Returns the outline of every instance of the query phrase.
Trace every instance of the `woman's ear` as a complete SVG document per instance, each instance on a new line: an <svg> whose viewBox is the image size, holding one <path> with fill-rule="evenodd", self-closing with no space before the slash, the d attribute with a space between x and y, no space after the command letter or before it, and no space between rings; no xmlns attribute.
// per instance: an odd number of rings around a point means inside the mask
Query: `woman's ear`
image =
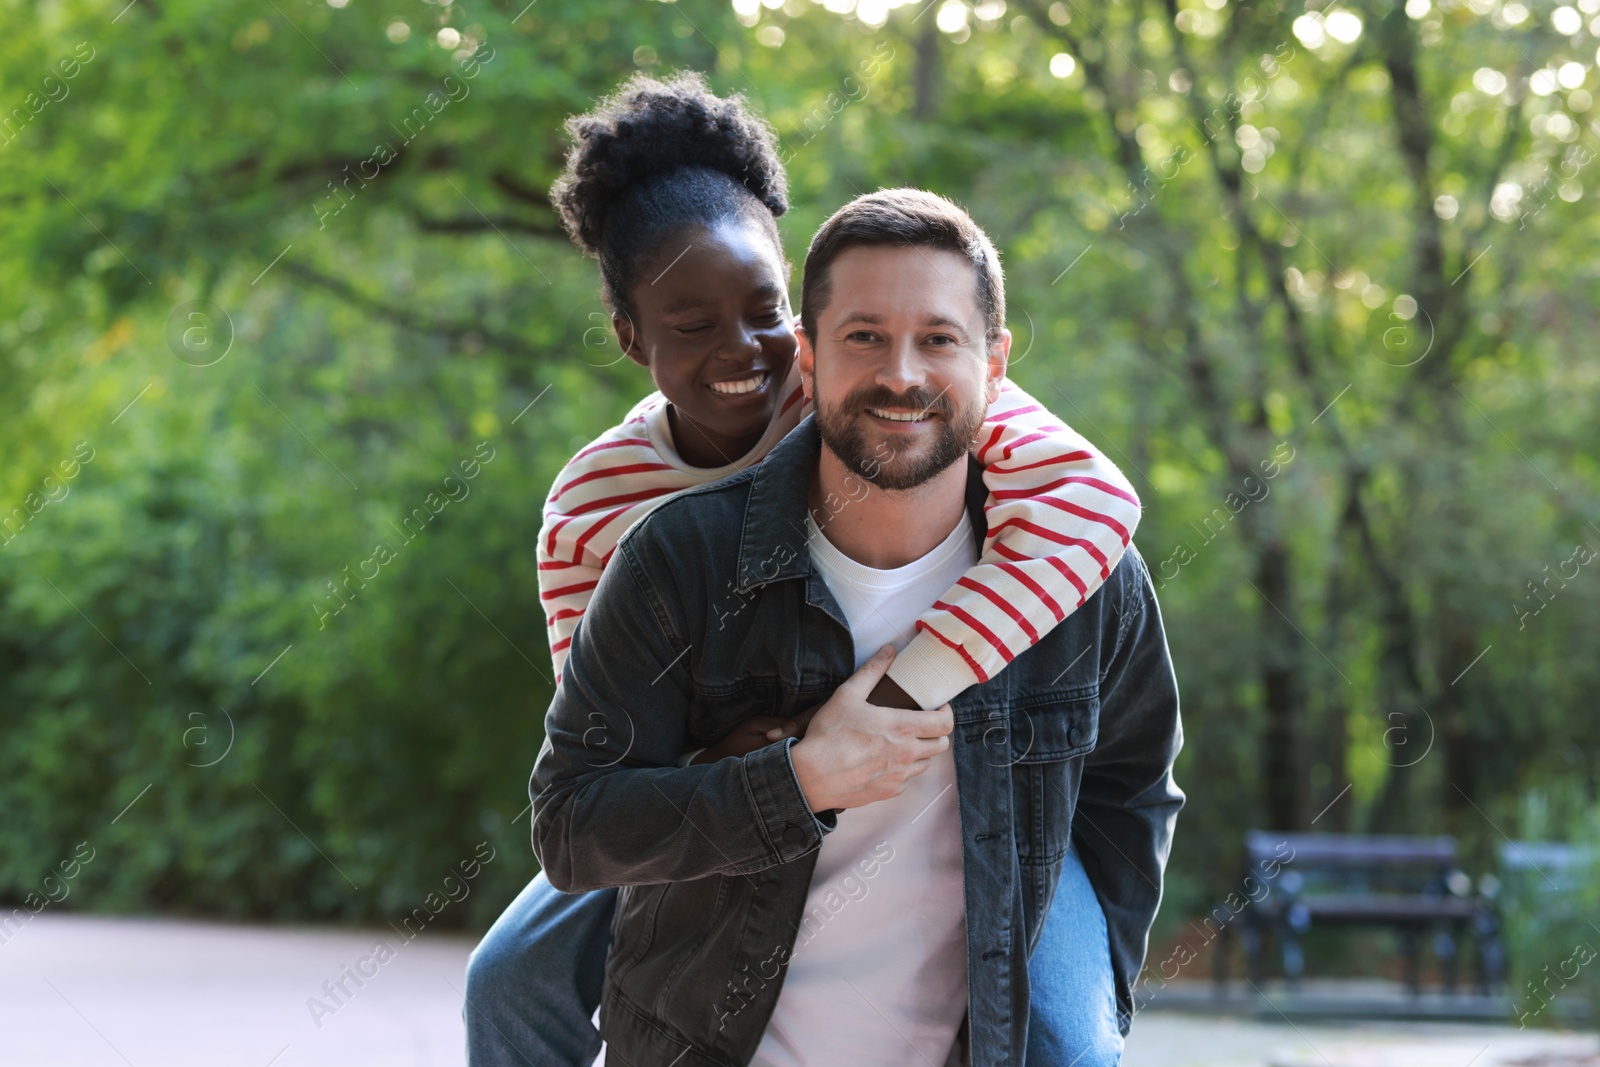
<svg viewBox="0 0 1600 1067"><path fill-rule="evenodd" d="M649 360L640 343L637 332L630 318L623 312L613 312L612 319L613 331L624 354L634 362L642 367L649 368Z"/></svg>
<svg viewBox="0 0 1600 1067"><path fill-rule="evenodd" d="M808 402L815 403L814 388L814 353L810 339L804 327L796 323L795 332L798 344L796 363L800 375L804 396Z"/></svg>

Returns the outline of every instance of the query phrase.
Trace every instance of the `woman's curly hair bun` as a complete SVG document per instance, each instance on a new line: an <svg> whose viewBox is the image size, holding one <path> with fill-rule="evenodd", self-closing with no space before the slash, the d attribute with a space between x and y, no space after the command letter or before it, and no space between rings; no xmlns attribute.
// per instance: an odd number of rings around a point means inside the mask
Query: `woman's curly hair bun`
<svg viewBox="0 0 1600 1067"><path fill-rule="evenodd" d="M700 73L683 72L661 79L638 73L588 113L570 118L565 125L574 142L564 172L552 188L551 198L571 239L587 254L600 255L607 218L622 198L648 180L685 167L701 167L724 174L746 188L777 218L788 209L787 183L774 132L764 120L747 110L742 96L716 97Z"/></svg>

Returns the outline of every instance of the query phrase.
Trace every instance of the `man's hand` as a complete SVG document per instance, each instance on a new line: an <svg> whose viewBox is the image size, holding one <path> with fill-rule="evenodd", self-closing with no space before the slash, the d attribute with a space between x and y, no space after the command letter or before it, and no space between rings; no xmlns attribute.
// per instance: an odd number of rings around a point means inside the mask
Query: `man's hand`
<svg viewBox="0 0 1600 1067"><path fill-rule="evenodd" d="M791 755L797 778L813 812L857 807L901 795L910 779L926 771L929 760L948 749L953 728L953 709L947 704L933 710L888 708L871 703L869 697L894 659L894 646L885 646L837 690L810 722L803 739L792 748Z"/></svg>

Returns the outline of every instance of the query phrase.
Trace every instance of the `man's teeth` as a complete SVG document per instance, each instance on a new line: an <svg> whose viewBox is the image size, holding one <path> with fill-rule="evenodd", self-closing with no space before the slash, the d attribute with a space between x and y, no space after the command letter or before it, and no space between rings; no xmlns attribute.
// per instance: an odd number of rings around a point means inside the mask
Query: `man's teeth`
<svg viewBox="0 0 1600 1067"><path fill-rule="evenodd" d="M901 412L882 409L868 409L876 416L890 420L906 422L921 421L929 417L929 412L925 410L918 412Z"/></svg>
<svg viewBox="0 0 1600 1067"><path fill-rule="evenodd" d="M768 376L765 371L743 380L710 383L710 388L714 391L726 395L737 395L751 392L759 388L766 380Z"/></svg>

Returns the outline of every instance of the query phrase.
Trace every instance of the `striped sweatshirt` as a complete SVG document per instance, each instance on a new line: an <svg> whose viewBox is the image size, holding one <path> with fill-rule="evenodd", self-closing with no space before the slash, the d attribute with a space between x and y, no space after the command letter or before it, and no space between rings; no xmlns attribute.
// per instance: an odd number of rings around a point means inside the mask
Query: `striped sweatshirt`
<svg viewBox="0 0 1600 1067"><path fill-rule="evenodd" d="M968 687L988 680L1080 605L1104 582L1128 545L1140 515L1140 503L1130 483L1111 461L1008 379L988 411L974 449L988 490L987 531L979 562L917 619L915 637L896 658L887 674L922 708L937 708ZM558 476L544 505L537 557L541 601L558 683L574 633L604 569L624 532L674 493L724 477L761 460L810 410L794 370L782 387L783 403L764 435L746 455L722 467L700 468L685 463L673 445L665 398L658 392L646 396L618 425L577 453Z"/></svg>

